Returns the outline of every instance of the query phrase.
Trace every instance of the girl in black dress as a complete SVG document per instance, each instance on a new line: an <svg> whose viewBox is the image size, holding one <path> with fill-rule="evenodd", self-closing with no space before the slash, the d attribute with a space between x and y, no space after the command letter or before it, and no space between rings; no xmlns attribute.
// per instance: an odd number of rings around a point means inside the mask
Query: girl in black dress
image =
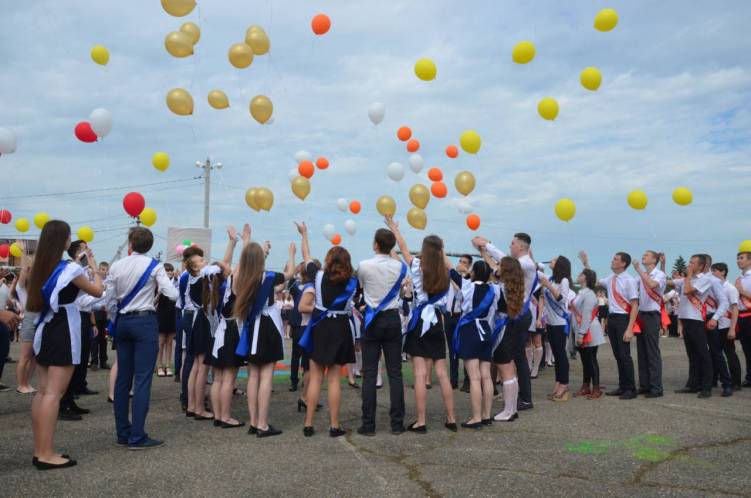
<svg viewBox="0 0 751 498"><path fill-rule="evenodd" d="M311 260L306 224L302 223L296 225L302 238L302 253L308 278L315 281L315 293L304 293L297 307L301 313L312 313L307 336L303 335L301 346L306 347L310 355L310 373L306 396L307 407L303 433L307 438L314 434L313 422L320 393L323 376L327 370L328 384L328 401L330 414L329 437L338 437L346 434L339 421L339 413L341 394L341 370L347 364L355 361L354 343L350 320L352 302L357 288L357 284L348 251L338 246L331 248L327 254L322 272ZM312 340L312 344L306 340Z"/></svg>
<svg viewBox="0 0 751 498"><path fill-rule="evenodd" d="M35 448L32 462L40 471L76 465L76 461L65 455L56 454L53 449L53 438L61 399L69 384L75 366L86 359L81 359L80 329L80 314L75 304L76 296L82 291L95 297L102 297L103 287L92 252L88 248L86 254L93 281L89 280L83 268L75 262L61 260L61 256L71 243L70 228L66 222L52 219L43 227L37 246L37 251L27 284L28 298L26 307L28 311L41 313L36 328L33 345L38 367L38 391L32 402L32 421L35 443Z"/></svg>
<svg viewBox="0 0 751 498"><path fill-rule="evenodd" d="M157 358L157 377L173 376L171 365L173 357L172 347L175 336L176 322L175 318L176 308L176 303L164 295L160 293L157 298L157 314L159 329L159 350ZM164 268L169 278L173 280L174 268L170 263L165 263Z"/></svg>
<svg viewBox="0 0 751 498"><path fill-rule="evenodd" d="M250 242L250 230L242 232L244 245L237 268L232 278L232 291L236 297L234 305L233 316L241 326L240 342L236 352L244 354L249 363L248 374L247 394L250 423L248 434L255 435L259 438L279 435L283 432L268 424L268 414L275 363L284 358L283 337L283 327L279 308L274 305L274 288L292 278L294 273L295 244L291 243L289 249L289 261L283 273L265 272L265 252L259 244Z"/></svg>
<svg viewBox="0 0 751 498"><path fill-rule="evenodd" d="M400 232L398 225L391 216L386 216L386 225L394 234L404 260L410 269L414 296L413 315L407 327L404 352L410 355L413 365L417 420L406 428L411 432L426 433L426 411L427 385L431 369L430 362L434 363L446 411L445 427L453 431L457 430L454 412L453 391L447 370L444 322L444 315L440 308L445 309L449 286L449 270L451 266L443 250L443 242L439 237L432 235L423 239L420 257L412 257L406 242Z"/></svg>

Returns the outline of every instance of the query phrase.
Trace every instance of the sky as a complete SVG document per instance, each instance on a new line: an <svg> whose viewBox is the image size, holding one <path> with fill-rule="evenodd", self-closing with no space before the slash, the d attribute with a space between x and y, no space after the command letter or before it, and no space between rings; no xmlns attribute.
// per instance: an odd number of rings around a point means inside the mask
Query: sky
<svg viewBox="0 0 751 498"><path fill-rule="evenodd" d="M710 1L477 1L462 5L449 0L273 1L202 1L188 17L168 16L157 0L110 2L36 0L32 2L3 2L0 6L0 123L18 136L18 152L0 157L0 204L17 218L44 211L77 227L89 224L96 232L92 246L99 260L111 260L131 223L120 202L127 191L139 191L157 212L155 253L166 250L167 228L203 226L203 182L194 162L210 157L224 166L212 174L211 222L213 256L223 253L227 225L252 224L254 240L273 242L269 266L279 268L286 259L288 243L299 239L291 220L308 222L314 255L322 259L331 244L322 236L325 223L335 224L355 262L370 256L373 231L383 224L375 209L376 198L387 193L397 199L397 217L411 248L418 249L423 236L434 233L444 238L447 251L471 251L470 237L482 234L504 249L517 230L531 234L536 260L588 250L593 267L603 273L616 250L638 255L648 248L665 252L669 260L703 251L732 264L740 241L751 238L748 202L751 185L751 33L747 28L751 4L744 0ZM429 187L428 167L441 167L450 196L429 201L427 230L415 230L406 223L409 187L419 182ZM270 37L272 50L241 71L228 64L227 49L242 40L249 25L261 25ZM330 159L330 167L313 175L311 195L302 203L291 194L288 174L300 149ZM72 130L98 106L112 111L114 124L111 134L93 145L78 142ZM177 59L165 52L163 38L188 20L197 23L203 32L192 57ZM476 233L466 227L452 179L461 170L471 170L478 182L468 199L483 223ZM406 124L420 141L425 166L420 174L411 173L404 144L396 139L396 129ZM467 129L477 130L483 141L479 154L448 159L443 151ZM187 118L172 114L164 104L167 91L180 86L194 95L195 113ZM274 191L275 203L270 213L255 213L244 202L245 189L264 186ZM274 102L274 123L262 126L250 118L248 102L261 93ZM608 6L620 14L617 28L606 34L593 29L594 14ZM510 58L514 44L531 39L538 52L531 64L517 65ZM413 63L424 56L435 60L438 78L428 83L414 77ZM578 82L581 69L597 66L604 76L598 92L587 92ZM561 113L553 122L539 118L536 102L547 95L558 99ZM565 197L576 201L577 216L567 224L554 217L554 202ZM331 17L332 29L320 38L311 33L310 20L320 11ZM628 192L642 188L650 199L646 210L634 211L625 203ZM210 109L205 97L212 88L227 92L230 109ZM693 190L694 203L684 208L671 202L671 191L681 185ZM97 66L88 56L94 44L106 45L111 56L108 66ZM337 211L339 197L361 200L363 211L357 216ZM376 127L368 119L367 110L372 101L384 103L387 117ZM170 154L170 169L161 173L151 166L151 155L159 150ZM400 183L389 180L385 170L391 162L401 162L408 172ZM347 235L342 224L350 217L357 222L357 235ZM13 223L0 227L0 237L16 237Z"/></svg>

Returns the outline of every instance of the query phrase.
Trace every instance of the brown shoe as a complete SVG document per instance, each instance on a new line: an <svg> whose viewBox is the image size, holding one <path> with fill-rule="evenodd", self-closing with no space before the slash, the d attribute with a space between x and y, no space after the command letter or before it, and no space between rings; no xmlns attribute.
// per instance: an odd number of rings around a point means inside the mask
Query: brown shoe
<svg viewBox="0 0 751 498"><path fill-rule="evenodd" d="M583 397L589 395L591 392L589 384L582 384L578 392L573 395L576 397Z"/></svg>
<svg viewBox="0 0 751 498"><path fill-rule="evenodd" d="M594 399L598 399L602 397L603 393L599 386L593 389L590 394L589 393L586 397L591 400Z"/></svg>
<svg viewBox="0 0 751 498"><path fill-rule="evenodd" d="M564 392L557 396L553 396L552 401L557 402L566 402L570 400L570 392L567 388Z"/></svg>

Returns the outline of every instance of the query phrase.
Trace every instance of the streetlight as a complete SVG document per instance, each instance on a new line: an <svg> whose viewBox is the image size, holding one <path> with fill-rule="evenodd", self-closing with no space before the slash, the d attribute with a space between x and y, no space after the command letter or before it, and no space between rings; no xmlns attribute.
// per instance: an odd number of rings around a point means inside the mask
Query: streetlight
<svg viewBox="0 0 751 498"><path fill-rule="evenodd" d="M195 167L204 169L203 179L204 177L204 228L209 228L209 215L210 193L210 173L212 169L222 169L222 163L218 162L214 164L211 163L211 160L208 156L204 164L200 161L196 161Z"/></svg>

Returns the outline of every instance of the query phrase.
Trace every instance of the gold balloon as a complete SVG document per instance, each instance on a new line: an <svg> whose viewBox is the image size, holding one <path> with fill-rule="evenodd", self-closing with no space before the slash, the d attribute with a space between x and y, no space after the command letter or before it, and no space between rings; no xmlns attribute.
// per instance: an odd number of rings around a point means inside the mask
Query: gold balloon
<svg viewBox="0 0 751 498"><path fill-rule="evenodd" d="M189 56L193 54L193 42L188 34L178 31L176 32L170 32L165 39L165 47L168 52L175 57L181 58Z"/></svg>
<svg viewBox="0 0 751 498"><path fill-rule="evenodd" d="M212 90L208 95L208 101L211 107L218 109L224 109L229 107L229 103L227 95L221 90Z"/></svg>
<svg viewBox="0 0 751 498"><path fill-rule="evenodd" d="M407 216L408 223L413 227L420 230L424 229L427 223L427 218L426 214L422 209L415 207L409 209Z"/></svg>
<svg viewBox="0 0 751 498"><path fill-rule="evenodd" d="M187 116L193 114L194 105L192 95L186 90L181 88L177 88L169 91L166 98L168 108L177 115Z"/></svg>
<svg viewBox="0 0 751 498"><path fill-rule="evenodd" d="M455 186L458 192L465 196L469 195L474 189L476 184L475 177L471 172L467 171L461 171L456 175L455 180Z"/></svg>
<svg viewBox="0 0 751 498"><path fill-rule="evenodd" d="M246 32L245 43L250 46L254 54L258 56L268 53L270 48L270 41L267 34L260 28L253 26Z"/></svg>
<svg viewBox="0 0 751 498"><path fill-rule="evenodd" d="M259 211L260 209L257 204L256 200L256 196L258 189L256 188L251 188L246 191L245 200L249 207L255 211Z"/></svg>
<svg viewBox="0 0 751 498"><path fill-rule="evenodd" d="M308 179L302 176L298 176L292 180L291 184L291 188L295 196L299 198L300 200L304 200L309 194L311 189L311 185Z"/></svg>
<svg viewBox="0 0 751 498"><path fill-rule="evenodd" d="M253 52L250 46L244 43L235 43L230 48L228 54L229 61L234 67L242 69L251 65L253 61Z"/></svg>
<svg viewBox="0 0 751 498"><path fill-rule="evenodd" d="M269 98L262 95L258 95L253 98L250 103L250 113L255 120L264 125L271 117L273 113L273 105Z"/></svg>
<svg viewBox="0 0 751 498"><path fill-rule="evenodd" d="M201 35L201 31L198 25L192 22L187 22L182 24L180 28L180 32L184 33L190 37L192 44L196 44L200 39Z"/></svg>
<svg viewBox="0 0 751 498"><path fill-rule="evenodd" d="M385 216L389 215L393 216L396 211L396 202L392 197L384 195L378 198L376 205L377 210L381 215Z"/></svg>
<svg viewBox="0 0 751 498"><path fill-rule="evenodd" d="M415 184L410 188L409 193L409 198L413 205L418 208L423 209L427 206L430 199L430 193L427 187L421 184Z"/></svg>
<svg viewBox="0 0 751 498"><path fill-rule="evenodd" d="M273 193L268 188L262 187L263 188L258 188L255 197L255 201L258 206L261 210L270 211L273 205L274 199Z"/></svg>
<svg viewBox="0 0 751 498"><path fill-rule="evenodd" d="M169 14L176 17L182 17L187 15L192 12L196 5L196 0L161 0L161 3L164 10Z"/></svg>

